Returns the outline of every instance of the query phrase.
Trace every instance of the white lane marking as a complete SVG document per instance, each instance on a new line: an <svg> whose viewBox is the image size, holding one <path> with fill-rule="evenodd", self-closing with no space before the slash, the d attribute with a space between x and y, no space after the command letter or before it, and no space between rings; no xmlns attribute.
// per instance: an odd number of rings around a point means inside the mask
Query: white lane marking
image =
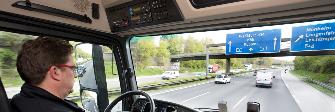
<svg viewBox="0 0 335 112"><path fill-rule="evenodd" d="M283 74L282 70L281 72L281 78L286 86L286 87L293 98L296 102L300 109L301 109L302 106L300 105L302 105L300 101L299 101L295 95L295 90L294 92L293 88L290 87L287 83L285 78L283 77L287 77L282 75L289 75L287 74Z"/></svg>
<svg viewBox="0 0 335 112"><path fill-rule="evenodd" d="M179 90L193 87L198 86L205 84L211 83L215 81L212 81L214 80L202 83L192 85L184 87L182 87L178 88L165 91L157 93L151 94L149 95L153 96L162 94L175 91Z"/></svg>
<svg viewBox="0 0 335 112"><path fill-rule="evenodd" d="M210 93L211 92L208 92L201 94L197 96L193 97L183 101L182 103L184 103L188 101L192 100L199 97Z"/></svg>
<svg viewBox="0 0 335 112"><path fill-rule="evenodd" d="M149 95L154 96L167 93L170 92L177 91L178 90L185 89L193 87L198 86L205 84L211 83L215 81L214 80L210 80L210 81L202 83L192 85L184 87L180 87L178 88L165 91L156 93L155 92L153 93L149 93ZM238 78L239 77L233 76L234 78ZM244 73L242 74L246 74L248 73Z"/></svg>
<svg viewBox="0 0 335 112"><path fill-rule="evenodd" d="M246 96L245 96L237 102L233 107L233 110L244 100L248 97Z"/></svg>

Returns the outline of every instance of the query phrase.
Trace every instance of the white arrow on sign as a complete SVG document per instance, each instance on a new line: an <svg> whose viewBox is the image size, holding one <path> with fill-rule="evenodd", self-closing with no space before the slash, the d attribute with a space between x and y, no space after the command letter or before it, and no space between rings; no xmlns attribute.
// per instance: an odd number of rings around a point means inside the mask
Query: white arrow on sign
<svg viewBox="0 0 335 112"><path fill-rule="evenodd" d="M298 39L294 41L297 42L301 39L303 39L304 35L300 35Z"/></svg>
<svg viewBox="0 0 335 112"><path fill-rule="evenodd" d="M249 51L252 51L254 49L250 48L249 47Z"/></svg>
<svg viewBox="0 0 335 112"><path fill-rule="evenodd" d="M231 46L232 42L230 40L228 44L229 44L229 52L231 52Z"/></svg>
<svg viewBox="0 0 335 112"><path fill-rule="evenodd" d="M274 41L274 51L276 48L276 44L277 38L275 36Z"/></svg>

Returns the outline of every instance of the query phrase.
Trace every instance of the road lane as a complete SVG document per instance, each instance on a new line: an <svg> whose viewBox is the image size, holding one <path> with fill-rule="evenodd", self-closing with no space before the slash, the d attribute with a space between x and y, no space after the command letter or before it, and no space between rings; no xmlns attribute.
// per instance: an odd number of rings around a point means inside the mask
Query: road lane
<svg viewBox="0 0 335 112"><path fill-rule="evenodd" d="M301 111L299 107L292 96L289 91L286 87L280 76L280 70L270 70L276 77L273 81L273 88L261 88L255 87L255 76L252 76L252 73L243 76L237 77L233 77L230 84L214 84L213 82L201 85L183 89L165 93L159 94L152 96L156 99L160 99L177 103L193 108L218 108L217 106L219 101L228 101L228 108L230 112L245 112L247 107L247 102L251 101L255 101L261 103L261 112L297 112Z"/></svg>

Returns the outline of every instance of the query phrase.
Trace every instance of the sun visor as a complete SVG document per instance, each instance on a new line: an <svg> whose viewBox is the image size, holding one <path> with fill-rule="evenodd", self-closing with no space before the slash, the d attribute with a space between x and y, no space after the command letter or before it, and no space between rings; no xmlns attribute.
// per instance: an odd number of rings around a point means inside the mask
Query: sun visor
<svg viewBox="0 0 335 112"><path fill-rule="evenodd" d="M110 29L106 15L105 10L100 0L26 0L2 0L0 6L0 11L2 11L27 16L48 20L63 23L95 30L106 32L110 32Z"/></svg>

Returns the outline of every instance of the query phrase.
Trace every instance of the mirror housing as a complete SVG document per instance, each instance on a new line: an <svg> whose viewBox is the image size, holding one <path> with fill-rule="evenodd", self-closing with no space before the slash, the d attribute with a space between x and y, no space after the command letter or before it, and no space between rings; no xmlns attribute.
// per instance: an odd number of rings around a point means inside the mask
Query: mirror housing
<svg viewBox="0 0 335 112"><path fill-rule="evenodd" d="M96 102L97 100L97 93L89 90L81 90L80 92L80 96L83 108L88 111L91 112L98 112L98 110L99 110Z"/></svg>
<svg viewBox="0 0 335 112"><path fill-rule="evenodd" d="M228 112L227 103L226 101L221 101L218 103L219 111L220 112Z"/></svg>
<svg viewBox="0 0 335 112"><path fill-rule="evenodd" d="M248 102L247 105L247 112L260 112L260 103L256 102Z"/></svg>
<svg viewBox="0 0 335 112"><path fill-rule="evenodd" d="M78 76L79 77L83 77L83 76L86 72L86 67L82 66L83 65L78 65L76 69L76 73Z"/></svg>

